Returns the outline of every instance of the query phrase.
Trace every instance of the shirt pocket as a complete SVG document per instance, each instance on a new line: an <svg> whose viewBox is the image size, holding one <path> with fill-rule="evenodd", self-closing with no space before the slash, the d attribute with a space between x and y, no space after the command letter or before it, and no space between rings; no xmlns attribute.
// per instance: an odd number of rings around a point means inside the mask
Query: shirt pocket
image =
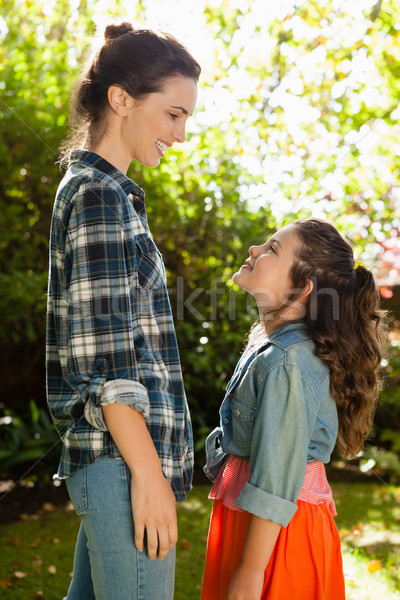
<svg viewBox="0 0 400 600"><path fill-rule="evenodd" d="M254 427L255 415L255 407L247 404L242 401L235 396L231 396L232 428L233 439L238 448L243 451L250 451L251 440Z"/></svg>
<svg viewBox="0 0 400 600"><path fill-rule="evenodd" d="M158 288L164 285L166 281L165 270L161 255L152 239L146 236L142 237L137 237L135 240L138 281L141 287L149 289Z"/></svg>

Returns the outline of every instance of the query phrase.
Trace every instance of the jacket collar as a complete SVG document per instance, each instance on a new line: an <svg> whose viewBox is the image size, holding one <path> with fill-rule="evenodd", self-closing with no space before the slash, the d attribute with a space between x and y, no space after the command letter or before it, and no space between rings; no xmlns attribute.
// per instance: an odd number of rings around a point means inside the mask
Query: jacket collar
<svg viewBox="0 0 400 600"><path fill-rule="evenodd" d="M280 346L285 346L307 340L310 337L308 333L306 324L304 319L294 321L290 321L280 326L271 333L268 338L268 341Z"/></svg>

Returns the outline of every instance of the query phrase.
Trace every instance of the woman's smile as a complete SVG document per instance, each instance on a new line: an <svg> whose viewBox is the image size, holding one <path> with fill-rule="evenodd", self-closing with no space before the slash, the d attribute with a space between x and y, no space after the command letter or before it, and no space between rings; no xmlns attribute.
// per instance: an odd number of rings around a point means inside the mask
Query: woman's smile
<svg viewBox="0 0 400 600"><path fill-rule="evenodd" d="M156 142L156 146L158 151L161 156L164 156L165 152L169 149L168 148L172 146L172 144L168 144L167 142L162 141L158 139Z"/></svg>

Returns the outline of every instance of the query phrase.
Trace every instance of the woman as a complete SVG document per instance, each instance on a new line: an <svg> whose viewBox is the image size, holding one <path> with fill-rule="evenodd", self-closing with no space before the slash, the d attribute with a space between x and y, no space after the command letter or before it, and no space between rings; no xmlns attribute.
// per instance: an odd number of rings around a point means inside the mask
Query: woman
<svg viewBox="0 0 400 600"><path fill-rule="evenodd" d="M175 501L182 501L191 486L193 449L191 430L162 259L149 231L143 191L125 174L132 159L155 168L171 145L185 140L185 124L195 107L200 67L183 46L172 37L147 30L136 30L128 23L106 27L105 40L78 81L72 101L74 131L64 144L62 160L68 160L68 169L57 191L51 226L47 329L47 389L49 409L63 443L57 477L65 479L72 503L81 520L75 553L73 574L67 600L173 599L176 535L177 531Z"/></svg>

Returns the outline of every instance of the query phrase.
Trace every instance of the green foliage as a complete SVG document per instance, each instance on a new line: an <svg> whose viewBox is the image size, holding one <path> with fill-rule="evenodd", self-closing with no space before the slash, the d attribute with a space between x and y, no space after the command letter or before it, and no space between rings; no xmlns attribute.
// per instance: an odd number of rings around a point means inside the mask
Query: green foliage
<svg viewBox="0 0 400 600"><path fill-rule="evenodd" d="M1 14L7 25L7 31L1 44L0 81L3 89L0 110L1 136L0 140L1 170L0 190L2 207L3 226L1 232L0 287L8 292L2 296L0 307L5 321L1 340L9 340L10 330L14 342L33 341L43 325L46 283L48 230L53 198L52 194L58 184L59 172L55 162L60 139L65 135L68 104L66 89L72 85L76 72L70 65L72 56L68 49L75 46L74 54L81 55L82 39L89 34L90 21L83 13L79 19L73 18L70 3L65 0L60 0L57 13L45 13L46 3L38 10L40 3L18 1L14 3L4 2ZM60 13L70 20L68 27L59 20Z"/></svg>
<svg viewBox="0 0 400 600"><path fill-rule="evenodd" d="M391 348L389 360L385 368L386 372L386 384L380 396L376 414L374 433L371 440L372 446L368 447L363 456L363 462L368 462L372 466L374 470L383 473L388 473L395 481L399 481L400 477L400 392L399 384L400 382L400 347L395 346Z"/></svg>
<svg viewBox="0 0 400 600"><path fill-rule="evenodd" d="M26 478L34 465L34 476L52 475L57 469L60 449L58 436L54 428L47 410L38 407L33 399L29 402L30 414L26 420L22 418L9 408L3 408L0 413L0 474L7 474L11 473L21 477L26 471Z"/></svg>

